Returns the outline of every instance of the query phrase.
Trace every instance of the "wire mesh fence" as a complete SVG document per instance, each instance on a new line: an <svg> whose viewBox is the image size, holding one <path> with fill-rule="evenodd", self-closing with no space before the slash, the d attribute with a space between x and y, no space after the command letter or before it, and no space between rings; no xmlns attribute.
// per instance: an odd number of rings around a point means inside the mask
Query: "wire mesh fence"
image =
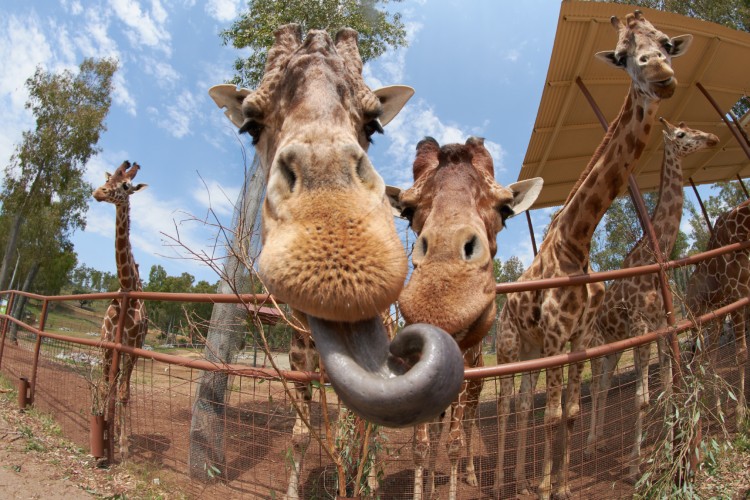
<svg viewBox="0 0 750 500"><path fill-rule="evenodd" d="M128 460L146 463L171 476L184 494L204 498L282 498L295 492L289 490L290 480L300 498L336 498L339 480L368 485L361 496L391 499L413 498L415 487L414 429L373 428L359 421L340 406L333 390L313 377L297 372L295 380L309 382L312 392L309 414L311 436L300 435L294 401L294 383L285 385L269 371L250 371L252 363L261 364L264 357L249 353L231 366L196 364L196 356L164 356L141 350L133 375L124 431L130 444ZM655 336L649 341L649 405L644 409L641 456L634 456L637 388L632 344L613 351L621 358L611 376L606 402L601 405L602 432L592 434L592 394L598 386L590 365L601 357L586 356L579 412L570 422L570 489L575 498L630 498L635 490L634 468L641 475L654 466L653 457L664 453L664 445L674 440L674 414L664 402L664 382L660 376ZM457 498L511 498L529 485L536 485L542 474L545 434L545 369L526 366L513 375L496 369L494 355L485 353L485 368L466 375L482 382L473 418L467 418L457 468ZM101 379L102 348L87 329L42 331L44 318L38 318L37 327L21 322L14 339L3 329L0 371L10 378L26 377L34 382L33 405L53 415L68 438L86 449L89 445L93 389ZM707 434L733 430L739 369L731 326L721 320L724 333L709 356L688 332L681 335L681 366L687 371L698 354L703 367L712 359L708 379L722 382L700 390L704 406L709 409L699 424ZM206 368L228 373L227 399L218 402L223 459L206 464L199 475L190 459L193 433L191 427L197 387ZM427 462L423 481L427 492L432 484L437 498L447 498L451 472L448 410L440 433L440 424L430 424L432 459ZM498 456L498 395L502 376L512 377L514 392L508 420L504 455ZM526 425L522 424L518 397L524 372L537 379ZM518 454L520 436L527 436L525 453ZM718 400L723 416L710 413ZM503 470L503 484L497 484L498 467ZM568 357L560 364L566 371L572 360ZM563 460L558 446L554 464ZM109 446L118 446L112 435Z"/></svg>

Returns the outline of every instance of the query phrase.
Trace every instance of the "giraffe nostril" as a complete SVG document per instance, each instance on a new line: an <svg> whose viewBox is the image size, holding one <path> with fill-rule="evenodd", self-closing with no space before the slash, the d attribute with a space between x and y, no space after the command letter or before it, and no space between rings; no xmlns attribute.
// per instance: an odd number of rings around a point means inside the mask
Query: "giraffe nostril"
<svg viewBox="0 0 750 500"><path fill-rule="evenodd" d="M470 260L474 254L476 250L477 239L476 236L472 236L464 245L463 250L465 260Z"/></svg>

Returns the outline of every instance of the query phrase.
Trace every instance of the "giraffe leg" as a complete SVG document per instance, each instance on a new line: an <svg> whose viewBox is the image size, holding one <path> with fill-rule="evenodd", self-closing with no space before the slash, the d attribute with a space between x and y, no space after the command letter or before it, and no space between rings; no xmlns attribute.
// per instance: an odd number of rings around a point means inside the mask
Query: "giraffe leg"
<svg viewBox="0 0 750 500"><path fill-rule="evenodd" d="M747 345L745 327L746 323L745 318L747 312L746 308L733 312L732 316L735 338L736 362L739 378L739 384L737 396L737 405L736 416L738 427L742 425L747 415L745 392L745 374L748 357Z"/></svg>
<svg viewBox="0 0 750 500"><path fill-rule="evenodd" d="M551 494L551 476L553 456L552 452L558 432L562 418L562 390L563 374L561 366L553 368L548 368L546 372L547 396L547 401L545 410L544 423L545 441L542 474L542 478L538 487L538 497L541 499L549 499Z"/></svg>
<svg viewBox="0 0 750 500"><path fill-rule="evenodd" d="M510 404L513 393L514 376L511 375L500 378L500 384L497 405L498 446L497 444L498 453L497 458L495 480L493 489L494 497L499 498L503 497L505 455L507 424L510 411Z"/></svg>
<svg viewBox="0 0 750 500"><path fill-rule="evenodd" d="M119 376L118 396L119 416L119 443L121 456L123 460L128 458L129 452L129 443L128 434L126 426L127 416L127 408L130 396L130 380L133 369L137 360L137 356L133 356L126 354L122 354L122 361L121 372Z"/></svg>
<svg viewBox="0 0 750 500"><path fill-rule="evenodd" d="M604 424L606 413L608 395L611 385L611 376L619 361L622 352L595 359L591 361L592 371L592 377L591 394L592 398L591 419L591 426L589 432L585 454L586 458L593 457L596 449L602 450L606 447L603 440L604 432Z"/></svg>
<svg viewBox="0 0 750 500"><path fill-rule="evenodd" d="M526 373L522 375L517 414L517 437L516 460L516 483L517 491L522 494L529 494L531 489L531 485L526 475L527 438L529 430L529 418L532 410L533 402L533 393L538 381L539 373L537 370L536 372Z"/></svg>
<svg viewBox="0 0 750 500"><path fill-rule="evenodd" d="M425 423L415 427L414 431L412 451L415 468L414 479L414 487L413 496L414 500L424 500L424 471L430 451L430 445L429 424Z"/></svg>
<svg viewBox="0 0 750 500"><path fill-rule="evenodd" d="M429 432L429 439L432 444L429 448L429 462L428 466L429 474L426 489L426 498L435 498L435 482L438 445L442 434L444 415L443 413L433 424L428 426Z"/></svg>
<svg viewBox="0 0 750 500"><path fill-rule="evenodd" d="M575 422L580 413L580 398L581 382L580 377L585 363L573 363L568 366L568 382L565 405L565 424L562 428L563 433L562 452L562 461L559 468L556 480L556 487L553 498L564 499L572 498L569 483L570 449L571 438ZM582 346L576 346L575 342L570 350L573 351L581 350Z"/></svg>
<svg viewBox="0 0 750 500"><path fill-rule="evenodd" d="M446 446L450 464L449 500L455 500L457 495L458 469L458 465L465 443L462 433L462 426L468 395L468 389L470 382L464 381L457 401L451 405L451 416L447 441Z"/></svg>
<svg viewBox="0 0 750 500"><path fill-rule="evenodd" d="M636 415L634 441L630 456L629 479L633 480L637 479L640 473L640 464L641 446L643 435L643 422L647 408L650 402L648 382L650 351L650 344L636 348L634 361L636 377L636 390L635 399Z"/></svg>
<svg viewBox="0 0 750 500"><path fill-rule="evenodd" d="M479 379L470 382L468 400L465 409L464 418L463 422L467 453L466 476L466 483L474 487L478 487L479 483L476 474L474 463L474 440L473 442L474 433L477 427L476 419L476 415L483 384L483 380Z"/></svg>
<svg viewBox="0 0 750 500"><path fill-rule="evenodd" d="M289 456L290 464L290 473L288 483L286 498L288 500L297 500L300 498L299 493L299 485L304 456L307 448L310 442L310 435L308 427L305 423L310 421L310 407L312 396L312 391L309 384L298 384L295 388L299 405L299 410L296 415L295 421L292 433L292 445L291 452Z"/></svg>
<svg viewBox="0 0 750 500"><path fill-rule="evenodd" d="M668 397L672 391L672 357L670 348L668 344L668 338L663 337L657 340L657 345L659 356L659 369L662 392ZM667 435L666 439L669 443L673 441L673 429L671 425L666 429Z"/></svg>

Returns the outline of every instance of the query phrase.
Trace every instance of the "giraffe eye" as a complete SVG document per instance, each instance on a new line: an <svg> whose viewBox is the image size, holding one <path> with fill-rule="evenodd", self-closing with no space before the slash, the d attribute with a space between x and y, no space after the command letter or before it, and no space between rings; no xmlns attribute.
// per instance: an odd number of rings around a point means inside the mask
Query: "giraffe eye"
<svg viewBox="0 0 750 500"><path fill-rule="evenodd" d="M384 131L379 119L375 119L371 120L364 125L364 131L368 142L372 142L371 137L376 133L383 134Z"/></svg>
<svg viewBox="0 0 750 500"><path fill-rule="evenodd" d="M130 188L130 184L126 182L123 182L122 184L122 188L124 191L128 191Z"/></svg>
<svg viewBox="0 0 750 500"><path fill-rule="evenodd" d="M686 132L679 132L678 134L677 132L677 137L680 138L684 138L686 134L684 133Z"/></svg>

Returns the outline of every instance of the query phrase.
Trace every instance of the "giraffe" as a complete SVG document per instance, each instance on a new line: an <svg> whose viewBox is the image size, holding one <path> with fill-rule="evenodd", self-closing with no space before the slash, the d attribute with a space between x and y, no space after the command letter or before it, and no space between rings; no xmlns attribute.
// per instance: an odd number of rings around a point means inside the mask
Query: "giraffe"
<svg viewBox="0 0 750 500"><path fill-rule="evenodd" d="M272 294L306 316L315 344L337 395L347 406L371 422L389 426L408 426L434 417L456 396L463 380L463 364L460 351L447 333L428 325L413 325L399 333L389 347L380 316L398 297L407 274L406 254L397 235L383 181L366 155L372 136L396 115L413 91L397 85L374 93L364 84L356 31L344 27L333 39L323 30L310 30L304 41L298 24L288 24L277 29L261 83L255 91L219 84L208 92L242 133L249 133L268 182L262 213L262 249L258 261L259 274ZM435 356L418 356L421 351L435 349Z"/></svg>
<svg viewBox="0 0 750 500"><path fill-rule="evenodd" d="M140 167L136 162L131 166L130 161L125 161L111 174L105 173L106 182L93 192L93 197L99 202L105 201L114 204L116 208L116 225L115 254L120 291L142 291L142 286L130 242L130 196L147 188L146 184L133 184L132 182ZM137 355L122 354L119 372L117 376L117 403L119 407L119 446L122 457L127 458L129 451L126 430L126 411L130 395L130 376L137 360ZM131 347L142 347L148 328L148 319L144 302L139 299L129 299L121 336L121 343ZM106 310L101 331L101 340L113 342L121 312L119 300L114 298ZM113 350L105 349L102 373L103 382L99 384L99 402L105 404L110 395L109 376Z"/></svg>
<svg viewBox="0 0 750 500"><path fill-rule="evenodd" d="M542 178L531 179L503 187L495 181L493 161L481 138L471 137L463 144L439 145L435 139L428 137L419 142L413 168L414 186L403 192L393 188L389 194L393 203L409 221L418 236L412 251L413 272L399 299L399 307L407 323L425 322L439 326L452 335L463 353L466 368L483 366L481 342L495 320L496 312L493 260L497 250L496 236L503 227L506 219L529 208L541 191ZM464 444L463 425L469 457L467 464L467 483L478 486L473 462L472 435L475 413L482 387L482 379L463 382L459 397L452 402L447 445L451 465L449 499L456 499L458 464ZM427 484L427 497L434 493L436 450L442 428L442 417L432 425L421 424L415 428L413 448L415 464L414 498L422 500L424 468L429 464L430 475Z"/></svg>
<svg viewBox="0 0 750 500"><path fill-rule="evenodd" d="M594 344L603 344L638 336L667 326L658 276L650 274L618 280L607 289L604 302L596 320ZM664 126L664 153L661 174L658 200L651 219L663 255L670 255L678 235L683 205L683 191L682 158L703 149L715 146L719 141L715 135L690 128L683 123L675 126L664 119L659 118ZM621 352L592 362L592 379L597 387L592 387L592 403L591 424L586 453L592 456L595 446L603 437L606 400L610 385L610 377L619 360ZM648 376L649 370L650 344L637 349L635 358L637 418L629 474L634 480L639 473L643 418L649 402ZM649 238L644 234L623 261L622 268L635 267L654 263L655 259ZM671 363L665 338L657 342L658 347L662 388L666 390L671 386Z"/></svg>
<svg viewBox="0 0 750 500"><path fill-rule="evenodd" d="M698 263L688 283L687 308L695 316L702 315L712 310L750 295L750 260L747 249L718 256ZM750 199L718 217L707 245L707 250L713 249L750 239ZM731 313L734 329L736 349L735 359L739 377L739 387L737 391L737 406L736 417L738 425L743 423L747 415L745 392L745 366L748 359L746 335L746 325L747 307ZM704 327L708 329L707 346L710 351L712 365L714 364L720 333L715 322Z"/></svg>
<svg viewBox="0 0 750 500"><path fill-rule="evenodd" d="M345 27L332 39L325 31L311 30L303 40L299 24L287 24L276 30L261 83L255 91L222 84L210 88L209 94L240 132L249 134L268 182L262 213L262 250L258 260L259 274L270 292L293 308L312 334L303 350L315 349L340 400L349 408L373 423L389 426L408 426L434 418L456 397L463 381L463 362L460 350L446 332L428 325L409 325L389 344L380 316L399 296L407 274L406 254L397 235L383 181L366 155L372 138L399 112L414 90L398 85L373 91L364 83L356 31ZM307 430L294 428L294 443L308 442ZM313 356L302 356L302 364L312 363Z"/></svg>
<svg viewBox="0 0 750 500"><path fill-rule="evenodd" d="M631 85L620 113L610 125L604 138L561 209L553 219L537 255L519 281L575 275L588 272L590 244L594 230L611 203L624 186L648 139L660 100L673 96L677 84L671 65L671 58L684 54L692 39L691 34L671 38L656 29L639 10L627 15L624 23L614 16L610 19L619 36L616 50L598 53L598 58L619 69L626 69L631 79ZM569 341L571 352L588 348L592 334L584 322L592 316L603 287L568 286L555 289L510 293L501 314L497 343L497 362L505 363L564 353ZM542 476L537 492L539 498L567 498L571 495L568 482L570 433L580 410L580 373L583 363L569 365L565 415L562 408L562 367L546 369L545 439ZM529 492L525 471L526 457L526 426L538 373L523 375L520 399L516 472L516 485L523 492ZM494 489L498 496L503 492L506 431L513 385L513 377L504 377L501 382L498 404L498 458ZM562 459L557 472L554 493L552 481L552 449L558 429L563 432Z"/></svg>

